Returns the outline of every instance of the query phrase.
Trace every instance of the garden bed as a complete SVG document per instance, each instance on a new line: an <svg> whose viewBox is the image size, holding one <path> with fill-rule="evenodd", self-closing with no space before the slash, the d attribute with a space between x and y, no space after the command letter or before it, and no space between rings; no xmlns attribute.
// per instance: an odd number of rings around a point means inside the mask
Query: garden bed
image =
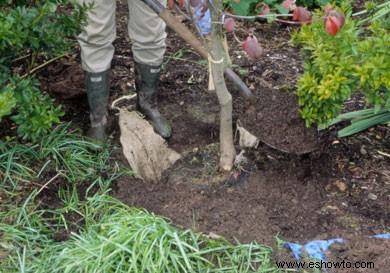
<svg viewBox="0 0 390 273"><path fill-rule="evenodd" d="M156 183L145 182L131 176L121 177L115 186L114 196L131 206L144 208L151 212L170 218L175 225L213 236L222 236L233 242L236 238L241 242L257 242L277 246L277 238L288 241L303 243L316 239L349 238L354 248L333 248L335 259L345 259L375 262L377 272L386 272L390 261L382 252L389 253L389 244L366 240L364 244L359 244L357 240L390 231L390 131L388 127L379 126L348 138L337 138L338 126L318 133L316 128L306 128L298 113L297 99L293 92L296 81L302 72L302 56L299 49L288 45L289 38L295 27L272 23L253 22L259 41L265 49L265 54L260 60L252 61L245 56L237 42L230 38L230 52L234 65L233 69L243 78L257 99L252 106L230 82L228 86L233 96L233 118L235 125L238 119L244 127L262 140L257 148L245 148L237 146L237 151L245 150L248 161L239 171L240 175L235 179L218 171L219 153L219 105L215 95L207 91L207 67L198 55L174 33L168 29L167 54L161 79L161 91L159 95L159 105L161 112L172 122L173 136L168 142L169 147L182 154L182 159L164 173L163 179ZM44 89L58 99L64 106L66 117L87 130L89 117L86 96L83 92L81 70L76 53L71 59L49 67L39 75ZM132 57L126 24L127 6L120 0L118 12L118 38L115 43L116 50L112 66L111 101L134 90L134 83ZM119 145L119 134L118 120L114 110L110 113L110 131L111 141ZM345 105L350 110L361 109L365 103L355 96ZM127 161L121 153L116 153L113 159L127 167ZM355 270L339 272L360 272Z"/></svg>

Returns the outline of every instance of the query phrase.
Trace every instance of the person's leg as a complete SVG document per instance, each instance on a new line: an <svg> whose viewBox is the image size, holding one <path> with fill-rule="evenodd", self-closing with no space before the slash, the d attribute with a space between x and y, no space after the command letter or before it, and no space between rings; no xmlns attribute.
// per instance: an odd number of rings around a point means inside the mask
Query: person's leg
<svg viewBox="0 0 390 273"><path fill-rule="evenodd" d="M101 142L105 142L107 137L106 133L108 110L109 88L110 88L109 77L111 63L114 52L114 48L113 43L116 37L115 19L116 5L116 0L79 0L79 3L95 3L92 9L88 14L88 25L84 27L78 39L80 45L82 65L84 71L84 75L90 109L90 113L91 127L87 134L90 137Z"/></svg>
<svg viewBox="0 0 390 273"><path fill-rule="evenodd" d="M88 24L82 29L82 31L78 37L78 41L81 49L81 54L82 66L85 71L92 73L99 73L107 70L110 68L112 59L114 54L114 48L113 43L116 37L115 17L116 7L116 0L78 0L79 3L94 3L92 10L88 12L87 20Z"/></svg>
<svg viewBox="0 0 390 273"><path fill-rule="evenodd" d="M171 129L169 124L164 117L161 116L157 106L157 98L160 74L161 66L165 52L166 46L165 42L166 36L165 30L166 26L162 19L152 10L140 0L128 0L129 10L129 20L128 29L130 38L132 41L132 49L135 65L135 79L138 96L138 108L146 117L152 121L155 131L164 138L169 138L171 135ZM160 2L166 5L166 0L160 0Z"/></svg>

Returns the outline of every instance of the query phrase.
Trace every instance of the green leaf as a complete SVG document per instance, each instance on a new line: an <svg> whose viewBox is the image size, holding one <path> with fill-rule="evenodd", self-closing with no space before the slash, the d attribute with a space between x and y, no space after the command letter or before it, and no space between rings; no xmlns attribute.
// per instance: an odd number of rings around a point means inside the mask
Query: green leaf
<svg viewBox="0 0 390 273"><path fill-rule="evenodd" d="M55 13L57 9L57 4L53 2L48 2L45 4L45 8L47 8L51 13Z"/></svg>
<svg viewBox="0 0 390 273"><path fill-rule="evenodd" d="M12 109L16 106L17 101L14 97L14 94L12 89L10 87L9 89L0 91L0 122L2 118L2 117L7 115L11 114Z"/></svg>
<svg viewBox="0 0 390 273"><path fill-rule="evenodd" d="M351 135L362 131L379 124L384 124L390 122L390 112L386 110L386 112L379 115L375 115L374 117L366 118L368 119L363 119L358 122L356 122L349 126L339 131L338 134L339 137L346 137Z"/></svg>
<svg viewBox="0 0 390 273"><path fill-rule="evenodd" d="M359 110L345 113L339 115L337 118L343 120L348 120L359 117L369 115L374 113L374 109L370 108L370 109Z"/></svg>
<svg viewBox="0 0 390 273"><path fill-rule="evenodd" d="M385 106L386 109L390 110L390 95L386 101Z"/></svg>
<svg viewBox="0 0 390 273"><path fill-rule="evenodd" d="M233 10L236 15L245 16L250 15L250 5L255 2L258 2L254 0L242 0L238 3L237 3L233 1L231 2L231 6Z"/></svg>

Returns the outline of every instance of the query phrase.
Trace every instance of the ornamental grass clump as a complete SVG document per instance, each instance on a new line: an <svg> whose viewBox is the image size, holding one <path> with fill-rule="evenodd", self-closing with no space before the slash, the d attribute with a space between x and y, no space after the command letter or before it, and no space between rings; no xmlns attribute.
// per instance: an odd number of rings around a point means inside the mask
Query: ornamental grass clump
<svg viewBox="0 0 390 273"><path fill-rule="evenodd" d="M70 123L63 123L52 129L52 131L35 144L23 144L17 141L11 139L7 141L0 141L0 185L2 189L12 195L14 190L22 183L25 185L42 185L57 175L68 182L73 183L89 182L91 185L105 183L107 188L110 181L117 177L121 171L119 166L114 166L109 163L110 157L110 153L109 149L103 149L98 145L88 141L78 131L73 129Z"/></svg>
<svg viewBox="0 0 390 273"><path fill-rule="evenodd" d="M218 241L211 240L201 234L197 234L189 230L183 231L176 229L165 219L135 208L129 208L115 199L108 196L96 196L100 200L95 204L99 206L90 211L95 215L90 215L89 219L96 219L96 221L87 223L86 228L78 234L72 234L73 238L58 255L54 262L55 266L52 272L198 272L267 272L276 270L270 264L271 249L254 243L245 245L239 244L235 246L224 240Z"/></svg>
<svg viewBox="0 0 390 273"><path fill-rule="evenodd" d="M20 213L14 224L0 223L0 232L2 236L0 247L0 254L5 252L5 259L0 259L0 272L32 272L36 273L57 272L143 272L194 272L198 273L207 272L281 272L270 262L271 248L259 245L255 243L234 245L222 239L213 240L189 230L184 231L174 227L166 219L154 215L143 210L128 207L116 199L105 194L97 194L84 201L79 202L78 214L83 216L83 226L76 232L72 232L70 238L61 242L52 238L52 230L43 217L44 211L29 213L28 206L23 206L24 213ZM30 199L25 202L33 204L34 200Z"/></svg>

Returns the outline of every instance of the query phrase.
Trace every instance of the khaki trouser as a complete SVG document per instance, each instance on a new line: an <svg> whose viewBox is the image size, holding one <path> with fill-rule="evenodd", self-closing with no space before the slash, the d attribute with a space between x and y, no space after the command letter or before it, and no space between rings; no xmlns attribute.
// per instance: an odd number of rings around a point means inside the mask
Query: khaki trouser
<svg viewBox="0 0 390 273"><path fill-rule="evenodd" d="M79 3L89 3L94 2L94 7L88 14L88 25L84 28L78 38L81 49L82 68L86 71L96 73L105 71L110 68L111 63L114 53L114 48L113 43L116 37L116 24L115 20L116 6L116 0L78 0ZM166 35L165 29L166 25L163 21L156 13L140 0L128 0L129 13L128 28L129 36L132 42L132 49L134 60L139 63L157 66L162 63L166 47L165 41ZM158 0L164 5L166 5L166 0Z"/></svg>

